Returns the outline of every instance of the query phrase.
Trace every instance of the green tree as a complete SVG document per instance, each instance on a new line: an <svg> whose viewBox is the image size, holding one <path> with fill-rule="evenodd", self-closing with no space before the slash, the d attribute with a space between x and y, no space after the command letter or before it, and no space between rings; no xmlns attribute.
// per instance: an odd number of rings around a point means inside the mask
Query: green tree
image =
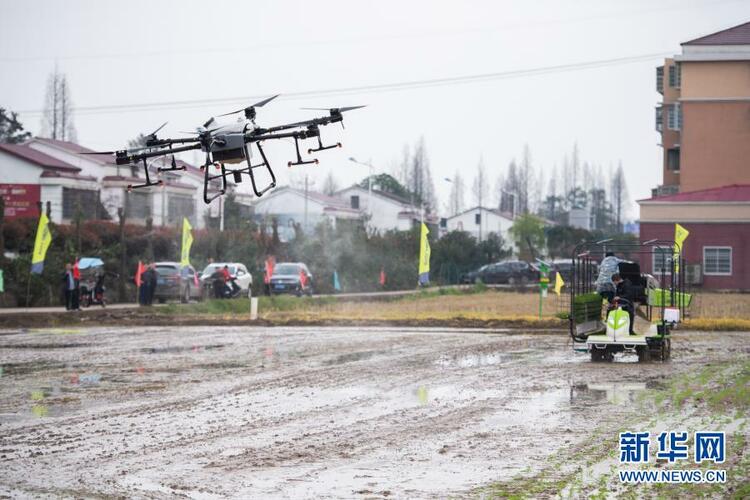
<svg viewBox="0 0 750 500"><path fill-rule="evenodd" d="M532 214L524 214L516 218L510 230L511 237L512 236L519 251L519 258L530 261L542 256L545 244L544 227L543 220Z"/></svg>
<svg viewBox="0 0 750 500"><path fill-rule="evenodd" d="M31 138L31 133L27 131L24 131L24 127L19 120L16 112L9 111L4 108L0 108L0 143L5 143L16 144L21 143Z"/></svg>

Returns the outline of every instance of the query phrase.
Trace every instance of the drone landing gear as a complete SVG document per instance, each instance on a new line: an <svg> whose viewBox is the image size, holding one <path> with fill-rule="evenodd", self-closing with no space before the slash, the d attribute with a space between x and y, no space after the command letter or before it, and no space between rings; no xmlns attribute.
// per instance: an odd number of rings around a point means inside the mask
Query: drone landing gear
<svg viewBox="0 0 750 500"><path fill-rule="evenodd" d="M260 197L268 191L276 186L276 179L264 152L259 142L256 142L256 146L262 158L262 162L256 165L252 165L251 161L251 157L245 144L245 151L248 164L248 173L250 177L253 190L256 196ZM271 181L264 189L258 190L253 170L264 166L271 178ZM239 172L235 172L235 178L236 182L239 182L238 177Z"/></svg>
<svg viewBox="0 0 750 500"><path fill-rule="evenodd" d="M301 157L299 146L299 139L296 135L294 138L296 151L297 160L296 162L288 161L288 167L293 167L291 166L295 165L318 164L320 162L316 159L303 161Z"/></svg>
<svg viewBox="0 0 750 500"><path fill-rule="evenodd" d="M148 166L145 158L142 160L143 164L146 182L141 184L137 184L135 185L131 184L127 185L127 192L131 192L135 189L153 186L159 186L163 185L163 181L161 180L154 182L151 181L148 169Z"/></svg>
<svg viewBox="0 0 750 500"><path fill-rule="evenodd" d="M212 175L210 173L210 167L212 164L208 153L206 156L206 162L202 168L204 171L204 203L209 204L215 199L225 194L227 187L226 175L227 175L224 163L216 164L217 168L220 168L221 172L220 174ZM222 178L222 186L219 191L209 196L209 186L210 182L218 178Z"/></svg>
<svg viewBox="0 0 750 500"><path fill-rule="evenodd" d="M327 146L323 146L319 131L317 131L318 148L312 148L308 149L308 154L312 154L313 152L317 152L331 149L336 148L341 148L342 144L340 142Z"/></svg>

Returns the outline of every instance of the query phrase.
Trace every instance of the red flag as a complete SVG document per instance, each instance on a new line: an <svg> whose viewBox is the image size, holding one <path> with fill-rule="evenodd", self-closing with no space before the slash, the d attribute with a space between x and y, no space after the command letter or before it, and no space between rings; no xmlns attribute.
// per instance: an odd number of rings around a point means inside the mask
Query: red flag
<svg viewBox="0 0 750 500"><path fill-rule="evenodd" d="M300 281L300 285L302 289L306 288L308 279L306 274L304 270L300 269L299 275Z"/></svg>
<svg viewBox="0 0 750 500"><path fill-rule="evenodd" d="M379 283L381 286L385 286L386 280L386 275L382 266L381 269L379 279Z"/></svg>
<svg viewBox="0 0 750 500"><path fill-rule="evenodd" d="M139 288L142 284L142 275L145 270L143 263L139 261L135 276L135 283Z"/></svg>
<svg viewBox="0 0 750 500"><path fill-rule="evenodd" d="M264 283L269 284L274 269L275 263L275 257L269 257L266 259L265 266Z"/></svg>
<svg viewBox="0 0 750 500"><path fill-rule="evenodd" d="M73 267L73 278L80 281L80 276L81 278L79 266L79 261L77 258Z"/></svg>

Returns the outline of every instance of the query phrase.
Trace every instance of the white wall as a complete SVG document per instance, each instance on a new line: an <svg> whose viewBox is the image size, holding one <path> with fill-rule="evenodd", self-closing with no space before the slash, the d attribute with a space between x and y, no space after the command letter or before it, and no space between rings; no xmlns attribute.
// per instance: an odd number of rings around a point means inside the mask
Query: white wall
<svg viewBox="0 0 750 500"><path fill-rule="evenodd" d="M19 158L4 151L0 151L0 183L17 184L39 184L40 180L40 176L43 171L41 167Z"/></svg>
<svg viewBox="0 0 750 500"><path fill-rule="evenodd" d="M293 217L297 223L302 223L304 219L305 209L305 200L303 195L293 190L283 189L276 192L272 191L255 202L255 211L256 215L283 214ZM308 198L307 203L307 208L308 218L324 216L324 205L312 198Z"/></svg>
<svg viewBox="0 0 750 500"><path fill-rule="evenodd" d="M481 224L482 239L485 239L488 234L492 232L500 234L503 238L507 246L512 246L511 238L508 232L512 225L513 221L484 208L481 208ZM475 215L479 213L480 209L473 209L453 217L447 219L447 231L459 230L468 232L478 240L479 236L480 226L475 223Z"/></svg>
<svg viewBox="0 0 750 500"><path fill-rule="evenodd" d="M365 189L358 186L355 186L338 191L335 196L343 200L351 207L351 196L359 196L360 209L364 214L371 215L368 225L368 227L381 231L394 230L406 230L411 229L412 224L410 219L399 219L399 213L411 208L409 205L400 203L398 201L373 193L371 197L372 210L369 209L368 203L370 198L368 189Z"/></svg>

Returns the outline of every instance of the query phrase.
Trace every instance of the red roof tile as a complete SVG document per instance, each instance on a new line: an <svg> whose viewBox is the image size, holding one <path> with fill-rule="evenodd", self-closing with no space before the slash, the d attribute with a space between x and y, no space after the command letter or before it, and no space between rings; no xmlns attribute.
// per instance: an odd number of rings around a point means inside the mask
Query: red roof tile
<svg viewBox="0 0 750 500"><path fill-rule="evenodd" d="M680 45L743 45L750 44L750 22L736 26L683 43Z"/></svg>
<svg viewBox="0 0 750 500"><path fill-rule="evenodd" d="M681 193L642 200L638 201L647 202L750 202L750 184L746 185L731 185L715 188Z"/></svg>
<svg viewBox="0 0 750 500"><path fill-rule="evenodd" d="M75 172L79 172L80 168L74 166L38 151L26 145L8 144L0 144L0 150L47 169Z"/></svg>

